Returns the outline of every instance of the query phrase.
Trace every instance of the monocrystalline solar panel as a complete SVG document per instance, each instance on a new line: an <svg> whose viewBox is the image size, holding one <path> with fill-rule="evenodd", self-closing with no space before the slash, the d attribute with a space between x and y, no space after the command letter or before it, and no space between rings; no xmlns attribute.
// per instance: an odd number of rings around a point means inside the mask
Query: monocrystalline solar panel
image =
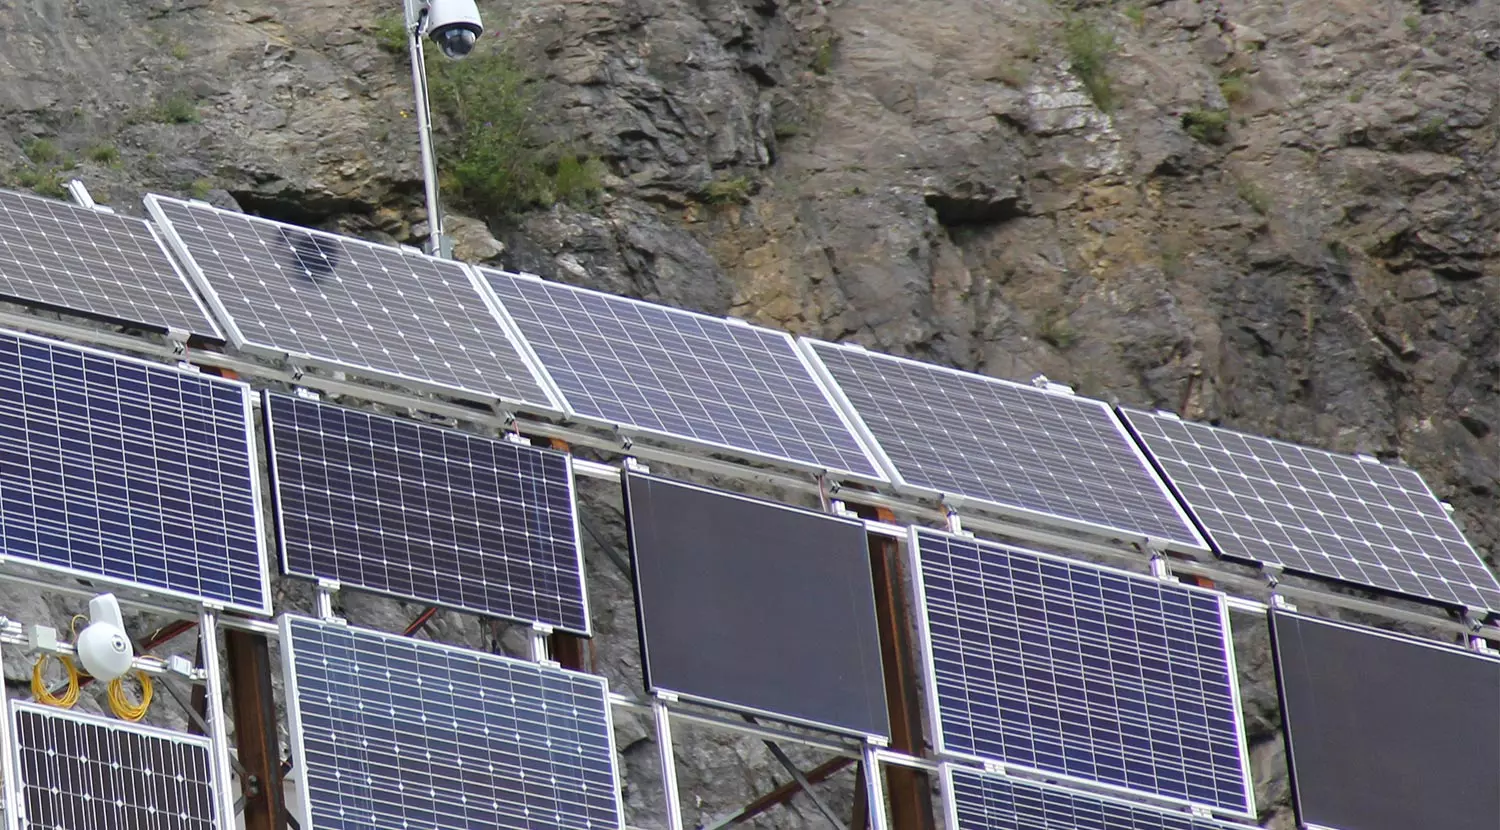
<svg viewBox="0 0 1500 830"><path fill-rule="evenodd" d="M1282 566L1285 570L1454 606L1500 613L1500 585L1419 474L1409 469L1182 420L1172 415L1125 409L1125 418L1204 530L1217 553L1228 558Z"/></svg>
<svg viewBox="0 0 1500 830"><path fill-rule="evenodd" d="M386 594L585 634L589 632L570 458L564 453L340 407L294 396L266 392L264 406L284 569L288 574L325 579Z"/></svg>
<svg viewBox="0 0 1500 830"><path fill-rule="evenodd" d="M236 347L277 357L283 356L482 400L496 400L539 411L556 412L555 405L501 323L475 276L465 265L396 248L229 212L201 203L180 201L152 194L145 203L181 257Z"/></svg>
<svg viewBox="0 0 1500 830"><path fill-rule="evenodd" d="M477 269L497 293L503 306L558 389L570 416L598 424L824 471L876 481L885 479L846 420L820 386L789 335L773 330L495 270Z"/></svg>
<svg viewBox="0 0 1500 830"><path fill-rule="evenodd" d="M76 312L116 322L138 324L164 331L170 329L219 341L223 336L147 222L41 197L0 190L0 297Z"/></svg>
<svg viewBox="0 0 1500 830"><path fill-rule="evenodd" d="M213 830L219 826L208 739L20 701L10 702L14 745L7 748L16 762L19 815L15 816L18 830L88 830L110 828L125 830Z"/></svg>
<svg viewBox="0 0 1500 830"><path fill-rule="evenodd" d="M250 393L247 385L181 369L133 360L26 335L0 332L0 555L44 568L198 602L206 601L256 613L269 612L266 565L262 546L257 455L253 443Z"/></svg>
<svg viewBox="0 0 1500 830"><path fill-rule="evenodd" d="M804 339L801 345L823 371L857 424L865 430L898 487L931 495L972 500L1021 517L1136 541L1150 540L1179 550L1206 551L1206 545L1106 403L842 345Z"/></svg>
<svg viewBox="0 0 1500 830"><path fill-rule="evenodd" d="M945 765L951 828L955 830L1243 830L1244 826L1198 817L1182 811L1173 812L1144 805L1026 780Z"/></svg>
<svg viewBox="0 0 1500 830"><path fill-rule="evenodd" d="M1275 610L1271 615L1271 634L1294 805L1301 826L1374 830L1437 828L1444 830L1492 830L1500 825L1500 658L1467 649L1349 624Z"/></svg>
<svg viewBox="0 0 1500 830"><path fill-rule="evenodd" d="M1222 595L1176 583L936 531L913 529L911 543L918 583L921 630L931 668L929 698L938 752L947 756L1002 763L1244 815L1255 814L1226 606Z"/></svg>
<svg viewBox="0 0 1500 830"><path fill-rule="evenodd" d="M305 796L301 827L376 830L419 828L426 830L617 830L624 827L617 786L607 686L605 679L540 664L298 617L283 616L281 637L295 769L301 770Z"/></svg>

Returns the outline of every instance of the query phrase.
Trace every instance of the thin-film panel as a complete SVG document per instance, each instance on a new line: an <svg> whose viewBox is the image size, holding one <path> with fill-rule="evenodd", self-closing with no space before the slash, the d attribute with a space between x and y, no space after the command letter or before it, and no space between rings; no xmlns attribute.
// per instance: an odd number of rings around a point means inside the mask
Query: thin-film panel
<svg viewBox="0 0 1500 830"><path fill-rule="evenodd" d="M584 635L589 631L569 455L559 452L340 407L294 396L266 392L265 411L284 570L289 574L334 580L348 586L524 622L537 622Z"/></svg>
<svg viewBox="0 0 1500 830"><path fill-rule="evenodd" d="M607 686L604 679L555 667L297 617L284 616L281 643L285 663L295 767L302 771L305 796L303 828L358 830L421 828L428 830L618 830L623 826L617 791Z"/></svg>
<svg viewBox="0 0 1500 830"><path fill-rule="evenodd" d="M221 333L146 221L31 195L0 190L0 297L67 310L116 322L138 324L161 330L173 329L213 340L223 339Z"/></svg>
<svg viewBox="0 0 1500 830"><path fill-rule="evenodd" d="M1412 470L1178 419L1174 416L1126 409L1124 415L1168 480L1203 527L1216 552L1224 557L1283 566L1288 570L1447 605L1500 613L1500 585L1418 473Z"/></svg>
<svg viewBox="0 0 1500 830"><path fill-rule="evenodd" d="M212 830L218 826L209 739L71 712L39 704L11 701L14 747L6 748L15 758L20 800L17 824L21 830L88 830L112 828L123 830Z"/></svg>
<svg viewBox="0 0 1500 830"><path fill-rule="evenodd" d="M26 335L0 332L0 554L48 569L133 586L152 592L262 613L269 611L258 493L258 466L252 438L249 390L244 384L180 369L127 359Z"/></svg>
<svg viewBox="0 0 1500 830"><path fill-rule="evenodd" d="M1150 539L1184 549L1203 550L1207 547L1108 406L1102 402L846 346L804 339L803 346L817 361L887 461L900 486L938 495L967 498L1030 518L1134 540Z"/></svg>
<svg viewBox="0 0 1500 830"><path fill-rule="evenodd" d="M950 809L954 830L1242 830L1242 826L1225 823L1179 811L1174 812L1037 782L949 766L946 771L949 778Z"/></svg>
<svg viewBox="0 0 1500 830"><path fill-rule="evenodd" d="M495 270L479 269L559 390L572 415L595 422L735 452L874 480L884 478L847 422L818 383L789 336L778 331Z"/></svg>
<svg viewBox="0 0 1500 830"><path fill-rule="evenodd" d="M152 194L146 204L176 248L236 346L274 355L284 355L471 397L501 401L541 411L555 411L554 404L500 322L470 270L461 263L218 209L201 203L180 201Z"/></svg>
<svg viewBox="0 0 1500 830"><path fill-rule="evenodd" d="M932 668L930 697L939 751L950 756L995 761L1246 815L1254 811L1226 608L1220 594L1175 583L951 534L913 529L912 537L926 649Z"/></svg>

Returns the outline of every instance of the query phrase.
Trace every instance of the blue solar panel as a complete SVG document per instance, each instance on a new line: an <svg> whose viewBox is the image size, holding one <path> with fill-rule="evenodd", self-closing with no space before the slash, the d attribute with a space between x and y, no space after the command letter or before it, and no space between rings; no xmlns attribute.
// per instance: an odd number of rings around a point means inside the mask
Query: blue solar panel
<svg viewBox="0 0 1500 830"><path fill-rule="evenodd" d="M264 408L284 569L290 574L334 580L346 585L524 622L536 622L584 635L589 631L570 457L565 453L268 392Z"/></svg>
<svg viewBox="0 0 1500 830"><path fill-rule="evenodd" d="M1243 825L1234 825L1181 812L1174 812L1036 782L948 766L945 771L951 830L1243 830Z"/></svg>
<svg viewBox="0 0 1500 830"><path fill-rule="evenodd" d="M884 476L810 369L790 336L783 332L500 271L480 269L560 393L571 417L641 435L652 435L869 480L884 481Z"/></svg>
<svg viewBox="0 0 1500 830"><path fill-rule="evenodd" d="M931 664L930 695L938 752L948 756L994 761L1247 815L1254 811L1226 606L1220 593L950 534L913 529L911 542L919 584L924 644Z"/></svg>
<svg viewBox="0 0 1500 830"><path fill-rule="evenodd" d="M141 588L147 591L259 613L269 612L249 389L244 384L14 333L0 332L0 554L52 570Z"/></svg>
<svg viewBox="0 0 1500 830"><path fill-rule="evenodd" d="M287 615L281 622L295 768L302 770L305 808L299 821L304 828L351 830L541 830L616 830L622 826L606 680L545 665Z"/></svg>

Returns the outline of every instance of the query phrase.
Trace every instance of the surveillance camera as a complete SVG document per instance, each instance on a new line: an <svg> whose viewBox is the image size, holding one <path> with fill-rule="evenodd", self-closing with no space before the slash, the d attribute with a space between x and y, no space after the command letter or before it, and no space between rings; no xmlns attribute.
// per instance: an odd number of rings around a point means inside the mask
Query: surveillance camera
<svg viewBox="0 0 1500 830"><path fill-rule="evenodd" d="M90 600L90 614L91 622L78 636L75 643L75 651L85 670L96 679L107 681L123 675L131 667L134 654L132 645L124 629L120 606L112 594L102 594Z"/></svg>
<svg viewBox="0 0 1500 830"><path fill-rule="evenodd" d="M428 0L426 28L429 35L447 57L460 59L470 53L483 28L476 0Z"/></svg>

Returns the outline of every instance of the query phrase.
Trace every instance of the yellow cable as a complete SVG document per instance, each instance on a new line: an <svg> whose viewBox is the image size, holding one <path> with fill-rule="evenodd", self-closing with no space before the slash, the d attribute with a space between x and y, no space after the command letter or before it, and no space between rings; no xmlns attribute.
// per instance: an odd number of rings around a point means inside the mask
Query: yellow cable
<svg viewBox="0 0 1500 830"><path fill-rule="evenodd" d="M81 690L78 671L72 660L66 654L58 658L64 667L68 677L68 685L66 691L59 696L53 695L48 688L43 676L45 663L52 655L44 653L34 665L32 672L31 687L34 698L42 703L63 708L72 708L78 701Z"/></svg>
<svg viewBox="0 0 1500 830"><path fill-rule="evenodd" d="M136 676L141 688L141 700L137 703L130 701L125 693L121 677L111 680L108 685L108 699L111 710L120 718L133 722L141 720L149 709L153 695L153 683L148 675L137 670Z"/></svg>

